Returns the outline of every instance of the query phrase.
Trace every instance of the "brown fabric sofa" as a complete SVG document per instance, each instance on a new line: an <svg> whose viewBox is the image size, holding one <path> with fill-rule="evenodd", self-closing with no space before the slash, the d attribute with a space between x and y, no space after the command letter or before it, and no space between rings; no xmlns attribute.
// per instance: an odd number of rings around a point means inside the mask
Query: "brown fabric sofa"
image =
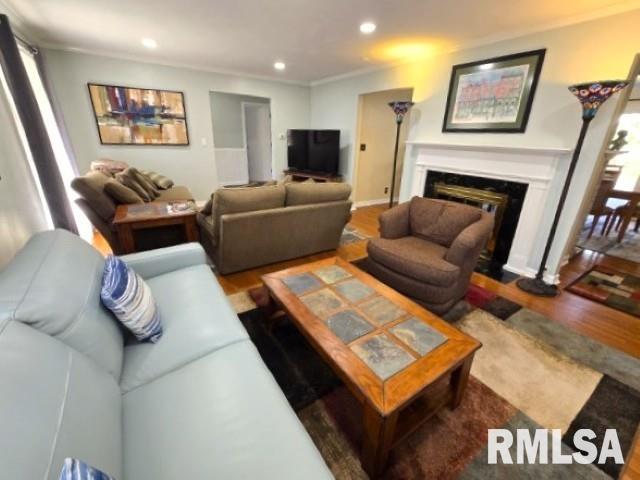
<svg viewBox="0 0 640 480"><path fill-rule="evenodd" d="M203 210L198 216L201 241L220 273L226 274L267 264L338 248L343 229L350 218L351 202L349 198L352 189L348 184L338 183L286 183L288 184L245 188L218 189L213 195L211 211Z"/></svg>
<svg viewBox="0 0 640 480"><path fill-rule="evenodd" d="M369 258L366 268L376 277L398 291L410 297L436 314L443 314L465 295L472 272L480 254L485 247L493 228L493 216L477 208L453 202L415 197L408 202L401 204L383 213L380 217L380 228L381 238L372 239L367 246Z"/></svg>
<svg viewBox="0 0 640 480"><path fill-rule="evenodd" d="M118 204L105 190L106 184L118 182L113 177L100 171L90 171L90 172L73 180L71 186L80 196L76 202L94 226L105 238L115 253L121 253L120 245L112 225L112 221ZM193 196L186 186L175 186L165 190L159 190L159 196L153 201L184 201L193 200Z"/></svg>

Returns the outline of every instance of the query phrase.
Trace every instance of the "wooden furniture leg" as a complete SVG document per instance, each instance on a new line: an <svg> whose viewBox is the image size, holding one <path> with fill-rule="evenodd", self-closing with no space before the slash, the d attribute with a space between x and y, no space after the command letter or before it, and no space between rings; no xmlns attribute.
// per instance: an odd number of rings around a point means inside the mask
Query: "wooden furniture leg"
<svg viewBox="0 0 640 480"><path fill-rule="evenodd" d="M361 455L361 462L364 469L372 479L378 478L384 471L392 445L396 428L398 415L397 411L386 417L383 416L366 402L363 406L363 439Z"/></svg>
<svg viewBox="0 0 640 480"><path fill-rule="evenodd" d="M592 235L599 220L600 216L601 215L594 214L593 217L592 223L587 237L588 239L591 238Z"/></svg>
<svg viewBox="0 0 640 480"><path fill-rule="evenodd" d="M187 242L199 242L199 234L196 220L195 216L187 218L184 222L185 234Z"/></svg>
<svg viewBox="0 0 640 480"><path fill-rule="evenodd" d="M458 407L462 399L468 383L468 380L474 355L472 354L451 374L451 385L453 392L451 403L451 408L454 409Z"/></svg>
<svg viewBox="0 0 640 480"><path fill-rule="evenodd" d="M117 232L120 245L123 254L134 253L135 251L135 243L132 226L128 224L123 224L118 226Z"/></svg>
<svg viewBox="0 0 640 480"><path fill-rule="evenodd" d="M622 219L622 224L620 227L620 232L619 230L618 235L617 242L620 243L624 238L624 236L631 220L631 218L633 214L633 210L632 208L628 208L624 213Z"/></svg>

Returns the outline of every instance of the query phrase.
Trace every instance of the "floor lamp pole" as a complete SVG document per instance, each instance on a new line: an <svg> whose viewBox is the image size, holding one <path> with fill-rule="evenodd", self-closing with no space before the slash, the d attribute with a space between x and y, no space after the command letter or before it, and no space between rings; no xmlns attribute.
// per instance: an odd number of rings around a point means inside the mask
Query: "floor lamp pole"
<svg viewBox="0 0 640 480"><path fill-rule="evenodd" d="M580 154L589 125L592 118L584 118L576 147L573 153L571 162L566 177L562 192L557 207L540 265L535 278L525 278L518 280L517 285L523 290L536 295L547 296L555 296L558 292L556 285L551 285L544 282L544 274L549 254L563 209L571 182Z"/></svg>
<svg viewBox="0 0 640 480"><path fill-rule="evenodd" d="M395 188L396 175L397 165L397 158L399 146L399 137L402 121L397 122L396 138L395 143L393 166L392 179L390 188L389 209L393 207L393 203Z"/></svg>
<svg viewBox="0 0 640 480"><path fill-rule="evenodd" d="M521 278L516 283L521 290L535 295L551 297L559 293L558 286L551 284L547 284L544 280L544 275L548 258L575 169L577 165L586 134L591 121L595 116L599 108L610 96L623 89L630 83L626 80L608 80L604 81L587 82L574 85L568 87L569 91L578 99L582 107L582 125L575 149L573 153L571 161L549 234L540 265L535 278Z"/></svg>

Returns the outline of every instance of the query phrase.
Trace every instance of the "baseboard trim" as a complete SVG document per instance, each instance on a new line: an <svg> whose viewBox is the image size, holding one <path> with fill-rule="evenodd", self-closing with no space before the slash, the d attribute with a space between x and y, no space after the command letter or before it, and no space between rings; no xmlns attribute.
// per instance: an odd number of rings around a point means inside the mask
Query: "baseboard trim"
<svg viewBox="0 0 640 480"><path fill-rule="evenodd" d="M369 200L354 202L354 207L357 208L384 204L388 204L389 200L389 198L384 198L380 199ZM395 197L394 202L398 202L399 200L400 199L396 198Z"/></svg>
<svg viewBox="0 0 640 480"><path fill-rule="evenodd" d="M537 271L531 268L527 267L523 269L513 267L505 263L502 268L507 271L524 277L533 278L536 276ZM546 283L551 284L558 284L560 280L559 274L553 274L545 273L543 278Z"/></svg>

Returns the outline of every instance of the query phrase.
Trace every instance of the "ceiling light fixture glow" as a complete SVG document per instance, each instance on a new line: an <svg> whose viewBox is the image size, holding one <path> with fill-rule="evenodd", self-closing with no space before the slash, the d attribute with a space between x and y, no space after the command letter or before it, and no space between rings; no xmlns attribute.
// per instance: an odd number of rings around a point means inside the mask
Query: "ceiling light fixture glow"
<svg viewBox="0 0 640 480"><path fill-rule="evenodd" d="M157 43L154 39L150 38L142 38L141 41L142 45L147 48L152 49L154 49L158 47Z"/></svg>
<svg viewBox="0 0 640 480"><path fill-rule="evenodd" d="M284 62L278 61L274 63L274 68L277 70L281 70L279 71L285 70L286 66Z"/></svg>
<svg viewBox="0 0 640 480"><path fill-rule="evenodd" d="M373 33L376 29L376 25L372 22L364 22L359 27L361 32L365 34L369 34Z"/></svg>

